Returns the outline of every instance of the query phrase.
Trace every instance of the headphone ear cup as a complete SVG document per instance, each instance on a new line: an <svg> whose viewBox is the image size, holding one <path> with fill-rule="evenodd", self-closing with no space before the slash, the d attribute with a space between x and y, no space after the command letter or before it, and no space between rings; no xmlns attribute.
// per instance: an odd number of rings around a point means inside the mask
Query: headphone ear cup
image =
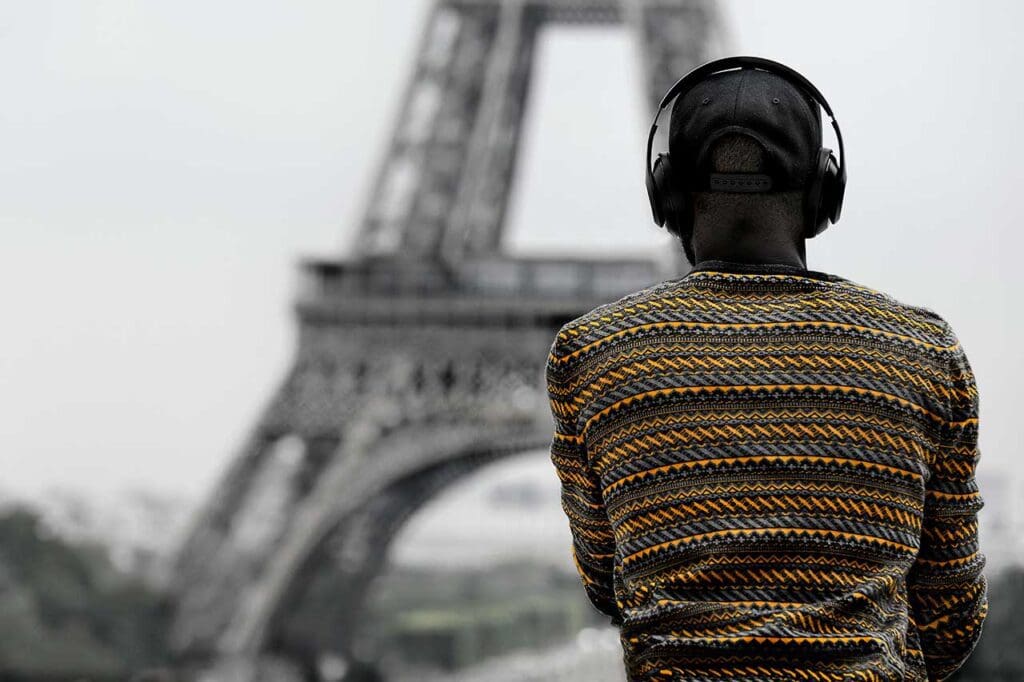
<svg viewBox="0 0 1024 682"><path fill-rule="evenodd" d="M661 202L663 188L665 187L664 177L665 171L661 154L654 161L652 170L646 177L645 182L651 209L653 221L657 226L662 227L665 225L665 217Z"/></svg>
<svg viewBox="0 0 1024 682"><path fill-rule="evenodd" d="M668 153L660 153L654 163L652 172L657 198L656 212L661 219L661 224L673 235L682 238L681 229L686 230L686 197L680 193Z"/></svg>
<svg viewBox="0 0 1024 682"><path fill-rule="evenodd" d="M835 157L830 149L822 148L819 152L814 174L811 179L805 199L805 238L810 239L820 234L828 227L829 221L833 214L834 204L836 197L838 170Z"/></svg>
<svg viewBox="0 0 1024 682"><path fill-rule="evenodd" d="M693 215L688 196L674 170L668 153L661 153L654 164L655 179L660 199L659 209L662 213L665 228L681 242L688 262L692 265L696 262L692 241Z"/></svg>
<svg viewBox="0 0 1024 682"><path fill-rule="evenodd" d="M828 174L829 179L826 186L827 196L827 206L831 223L835 224L839 222L845 195L845 176L842 175L836 159L832 155L829 167Z"/></svg>
<svg viewBox="0 0 1024 682"><path fill-rule="evenodd" d="M695 262L695 255L692 243L692 213L687 193L683 190L679 179L675 174L668 153L661 153L655 163L655 181L657 186L660 203L659 209L664 219L664 227L681 242L688 261L691 265Z"/></svg>
<svg viewBox="0 0 1024 682"><path fill-rule="evenodd" d="M826 227L828 223L835 224L838 220L842 199L839 188L839 168L835 157L830 151L822 181L822 193L820 201L821 220Z"/></svg>

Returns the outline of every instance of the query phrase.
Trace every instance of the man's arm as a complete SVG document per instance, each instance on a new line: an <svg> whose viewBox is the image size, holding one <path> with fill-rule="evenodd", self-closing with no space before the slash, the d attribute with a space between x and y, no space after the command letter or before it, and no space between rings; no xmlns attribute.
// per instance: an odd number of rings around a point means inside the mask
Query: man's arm
<svg viewBox="0 0 1024 682"><path fill-rule="evenodd" d="M550 456L561 484L561 505L568 519L573 542L572 557L588 598L599 611L611 617L613 625L622 625L622 615L615 598L614 571L615 539L603 501L600 481L588 464L585 446L577 428L578 407L569 389L570 372L565 363L560 363L559 335L553 344L548 357L546 375L548 395L555 426L550 452Z"/></svg>
<svg viewBox="0 0 1024 682"><path fill-rule="evenodd" d="M986 557L980 550L977 513L984 504L975 479L975 473L980 454L978 446L979 396L972 368L952 329L947 329L954 348L950 369L952 389L947 423L942 425L940 443L927 485L921 547L908 579L909 599L920 634L930 682L946 680L966 662L979 640L988 609L987 582L983 573Z"/></svg>

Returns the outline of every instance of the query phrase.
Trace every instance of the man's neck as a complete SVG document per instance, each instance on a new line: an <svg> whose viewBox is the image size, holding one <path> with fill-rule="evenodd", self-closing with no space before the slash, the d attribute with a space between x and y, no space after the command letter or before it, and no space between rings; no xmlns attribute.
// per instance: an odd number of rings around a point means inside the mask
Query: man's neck
<svg viewBox="0 0 1024 682"><path fill-rule="evenodd" d="M788 265L801 268L807 268L806 260L797 252L778 252L767 250L746 250L729 249L727 250L695 250L695 263L712 260L739 263L762 264L777 264Z"/></svg>
<svg viewBox="0 0 1024 682"><path fill-rule="evenodd" d="M778 235L736 230L729 234L705 234L708 238L693 240L695 262L706 260L718 260L743 263L769 264L784 264L807 269L805 243L803 239L795 241L787 235Z"/></svg>

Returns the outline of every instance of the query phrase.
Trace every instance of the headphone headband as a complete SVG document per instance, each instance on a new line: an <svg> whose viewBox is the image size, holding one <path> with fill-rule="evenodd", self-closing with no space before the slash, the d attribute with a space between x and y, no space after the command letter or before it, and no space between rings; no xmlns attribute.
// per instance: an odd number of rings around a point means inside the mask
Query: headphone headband
<svg viewBox="0 0 1024 682"><path fill-rule="evenodd" d="M838 141L839 151L839 166L838 173L841 184L845 186L846 176L845 162L846 157L840 128L831 108L819 90L803 76L791 68L773 60L752 56L732 56L708 62L695 68L678 80L668 91L661 101L651 126L647 147L645 174L648 187L652 186L654 182L651 158L654 139L660 115L672 100L712 74L737 68L755 68L774 73L800 86L813 97L829 116Z"/></svg>

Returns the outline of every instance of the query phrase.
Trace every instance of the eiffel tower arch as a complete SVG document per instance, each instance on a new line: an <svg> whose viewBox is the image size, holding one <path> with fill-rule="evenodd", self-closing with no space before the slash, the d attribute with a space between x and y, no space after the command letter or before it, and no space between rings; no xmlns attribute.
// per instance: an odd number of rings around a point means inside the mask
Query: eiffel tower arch
<svg viewBox="0 0 1024 682"><path fill-rule="evenodd" d="M544 360L558 326L596 306L675 274L652 259L520 258L503 253L501 240L539 28L552 23L623 25L637 40L645 78L640 90L651 110L676 77L715 55L722 33L714 6L703 0L435 0L424 31L417 60L352 248L345 258L302 262L302 287L294 307L300 331L293 364L202 509L177 558L172 590L176 606L171 635L173 648L185 660L253 660L281 646L282 626L312 580L327 569L346 597L333 608L334 639L345 650L358 632L364 595L385 561L390 540L423 503L460 477L506 456L549 447L552 429L543 380ZM642 192L640 161L642 145L637 141L637 192Z"/></svg>

